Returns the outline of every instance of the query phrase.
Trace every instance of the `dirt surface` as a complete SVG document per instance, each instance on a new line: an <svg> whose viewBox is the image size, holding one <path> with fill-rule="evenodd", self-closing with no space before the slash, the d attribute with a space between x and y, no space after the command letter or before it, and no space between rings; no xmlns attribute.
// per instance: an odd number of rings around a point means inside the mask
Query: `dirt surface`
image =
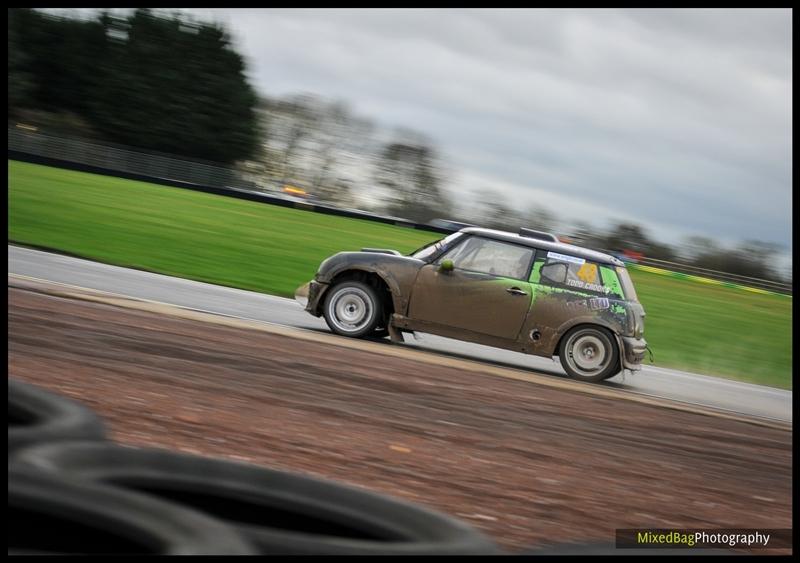
<svg viewBox="0 0 800 563"><path fill-rule="evenodd" d="M192 321L9 288L9 375L83 401L105 418L116 441L132 445L155 446L250 462L347 482L446 512L474 525L512 552L549 543L585 539L613 541L615 528L791 528L791 432L735 421L562 390L323 343L302 342L289 337Z"/></svg>

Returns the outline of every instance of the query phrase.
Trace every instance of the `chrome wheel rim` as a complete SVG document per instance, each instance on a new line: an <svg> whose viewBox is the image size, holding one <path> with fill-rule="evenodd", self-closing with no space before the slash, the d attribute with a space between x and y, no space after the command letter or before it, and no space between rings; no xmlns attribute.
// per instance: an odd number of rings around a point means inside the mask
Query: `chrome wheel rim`
<svg viewBox="0 0 800 563"><path fill-rule="evenodd" d="M339 290L330 298L328 309L330 321L341 331L350 333L357 332L365 327L372 319L374 308L370 296L360 288L347 287Z"/></svg>
<svg viewBox="0 0 800 563"><path fill-rule="evenodd" d="M567 362L573 370L581 375L589 376L600 372L606 368L611 356L609 352L607 343L598 335L594 333L589 333L579 332L570 338L567 347Z"/></svg>

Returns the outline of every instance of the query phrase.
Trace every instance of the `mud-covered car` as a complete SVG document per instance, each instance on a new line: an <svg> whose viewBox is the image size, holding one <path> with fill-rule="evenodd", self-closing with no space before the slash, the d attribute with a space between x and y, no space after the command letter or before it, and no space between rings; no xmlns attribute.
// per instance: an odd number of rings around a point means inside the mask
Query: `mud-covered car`
<svg viewBox="0 0 800 563"><path fill-rule="evenodd" d="M390 337L395 341L403 341L402 332L419 331L545 357L558 356L565 371L573 378L593 382L610 378L624 369L639 370L647 349L643 334L645 313L623 262L606 254L560 242L552 235L522 229L519 234L479 228L465 228L406 256L392 250L363 248L361 252L340 252L323 261L312 281L297 289L296 298L312 316L323 316L333 332L350 337Z"/></svg>

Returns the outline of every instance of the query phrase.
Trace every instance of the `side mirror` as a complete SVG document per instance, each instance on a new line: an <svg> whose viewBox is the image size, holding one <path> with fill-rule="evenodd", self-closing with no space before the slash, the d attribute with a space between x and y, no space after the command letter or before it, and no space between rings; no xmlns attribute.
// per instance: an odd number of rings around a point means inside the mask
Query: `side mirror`
<svg viewBox="0 0 800 563"><path fill-rule="evenodd" d="M445 273L453 271L454 267L453 261L450 259L445 259L440 263L439 270L440 271Z"/></svg>

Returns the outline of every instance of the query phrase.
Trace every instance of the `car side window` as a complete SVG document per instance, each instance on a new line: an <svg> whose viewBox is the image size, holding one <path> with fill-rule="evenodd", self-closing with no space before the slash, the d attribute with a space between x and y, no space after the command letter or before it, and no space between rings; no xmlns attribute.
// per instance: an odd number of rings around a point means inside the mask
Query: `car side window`
<svg viewBox="0 0 800 563"><path fill-rule="evenodd" d="M541 283L548 285L558 286L581 291L587 291L604 294L610 291L602 282L598 265L585 259L553 252L548 252L545 262L541 268Z"/></svg>
<svg viewBox="0 0 800 563"><path fill-rule="evenodd" d="M442 259L451 259L455 268L463 270L516 279L526 279L533 256L533 249L513 244L477 237L471 237L445 254Z"/></svg>
<svg viewBox="0 0 800 563"><path fill-rule="evenodd" d="M561 285L566 283L568 265L560 262L553 262L542 265L541 270L541 280L550 284Z"/></svg>

